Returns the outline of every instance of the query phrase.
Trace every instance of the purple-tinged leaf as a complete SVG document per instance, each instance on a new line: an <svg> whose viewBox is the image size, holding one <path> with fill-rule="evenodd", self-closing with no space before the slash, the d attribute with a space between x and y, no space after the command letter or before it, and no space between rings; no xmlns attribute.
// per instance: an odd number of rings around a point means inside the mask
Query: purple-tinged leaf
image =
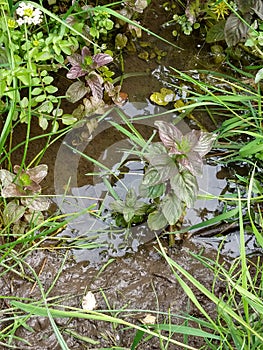
<svg viewBox="0 0 263 350"><path fill-rule="evenodd" d="M180 218L182 214L183 208L182 210L182 205L181 201L173 191L170 191L163 199L162 203L161 204L161 208L162 212L169 224L170 225L174 225Z"/></svg>
<svg viewBox="0 0 263 350"><path fill-rule="evenodd" d="M194 175L202 175L203 165L203 161L201 156L196 152L192 152L194 151L188 153L187 157L185 157L179 160L179 162L184 168L188 170Z"/></svg>
<svg viewBox="0 0 263 350"><path fill-rule="evenodd" d="M31 180L38 184L47 176L48 170L48 166L45 164L41 164L33 168L26 170L26 174L28 174L29 175Z"/></svg>
<svg viewBox="0 0 263 350"><path fill-rule="evenodd" d="M15 175L13 174L9 171L5 169L0 169L0 180L2 184L2 187L5 187L12 183L15 178Z"/></svg>
<svg viewBox="0 0 263 350"><path fill-rule="evenodd" d="M192 207L197 197L198 190L198 186L197 182L196 177L189 172L188 171L184 171L180 173L179 173L170 180L170 184L176 196L177 195L180 200L185 203L187 207Z"/></svg>
<svg viewBox="0 0 263 350"><path fill-rule="evenodd" d="M98 74L94 72L91 72L87 78L86 76L86 79L87 83L91 90L93 96L99 100L102 100L103 98L103 78Z"/></svg>
<svg viewBox="0 0 263 350"><path fill-rule="evenodd" d="M157 180L157 176L159 176L159 180L158 182L148 183L148 185L155 185L161 182L165 182L167 180L171 177L176 175L178 171L178 169L177 165L172 158L168 155L166 150L164 146L160 143L154 143L148 146L147 150L148 152L144 154L145 157L149 162L152 168L156 169L154 170L160 175L155 175Z"/></svg>
<svg viewBox="0 0 263 350"><path fill-rule="evenodd" d="M158 127L159 131L159 135L165 147L169 149L169 151L172 150L172 153L177 154L182 152L176 152L177 146L178 143L179 145L183 136L182 132L171 123L166 122L162 121L156 121L154 124Z"/></svg>
<svg viewBox="0 0 263 350"><path fill-rule="evenodd" d="M14 183L11 183L3 188L2 187L1 195L3 198L20 197L25 195L25 193L21 188L20 190L19 186Z"/></svg>
<svg viewBox="0 0 263 350"><path fill-rule="evenodd" d="M196 152L202 157L208 153L211 150L213 143L218 135L206 132L199 131L195 131L197 135L198 134L199 135L197 144L196 144L192 150Z"/></svg>
<svg viewBox="0 0 263 350"><path fill-rule="evenodd" d="M113 61L113 59L110 55L101 53L97 53L99 54L96 54L92 57L93 61L93 68L95 68L95 69L108 64Z"/></svg>
<svg viewBox="0 0 263 350"><path fill-rule="evenodd" d="M88 73L87 70L82 69L80 65L75 65L71 67L67 74L66 73L67 78L71 79L75 79L80 77L83 76L84 76Z"/></svg>
<svg viewBox="0 0 263 350"><path fill-rule="evenodd" d="M67 58L69 62L72 66L76 66L79 65L80 67L83 62L83 57L79 54L75 53L70 56L67 56Z"/></svg>
<svg viewBox="0 0 263 350"><path fill-rule="evenodd" d="M21 203L26 207L32 210L37 211L47 211L50 205L50 201L46 198L33 198L27 197L29 198L23 198L21 199Z"/></svg>
<svg viewBox="0 0 263 350"><path fill-rule="evenodd" d="M85 57L86 56L91 56L91 53L88 47L84 46L81 51L81 55L83 60Z"/></svg>

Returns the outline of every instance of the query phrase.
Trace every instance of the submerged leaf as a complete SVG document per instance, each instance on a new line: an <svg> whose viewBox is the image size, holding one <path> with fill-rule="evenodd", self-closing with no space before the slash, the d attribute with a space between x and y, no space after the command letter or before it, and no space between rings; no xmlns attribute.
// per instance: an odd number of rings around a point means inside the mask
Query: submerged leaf
<svg viewBox="0 0 263 350"><path fill-rule="evenodd" d="M231 14L228 18L226 22L224 30L225 40L228 46L234 46L241 42L245 41L249 27L235 15Z"/></svg>
<svg viewBox="0 0 263 350"><path fill-rule="evenodd" d="M213 43L215 42L224 40L225 36L224 33L224 29L226 21L225 20L221 20L221 21L212 26L208 31L206 35L206 42L209 43Z"/></svg>

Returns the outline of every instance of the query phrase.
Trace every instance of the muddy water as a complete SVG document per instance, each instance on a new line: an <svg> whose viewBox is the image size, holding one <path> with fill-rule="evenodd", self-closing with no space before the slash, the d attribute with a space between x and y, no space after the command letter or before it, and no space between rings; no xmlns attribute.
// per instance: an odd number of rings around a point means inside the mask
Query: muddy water
<svg viewBox="0 0 263 350"><path fill-rule="evenodd" d="M96 243L102 243L103 247L94 250L76 249L68 250L58 249L48 241L26 256L25 260L38 274L46 293L62 268L59 277L48 296L56 304L63 308L70 306L80 308L83 297L88 289L95 294L99 310L118 309L123 309L120 315L127 321L140 324L140 320L148 313L159 312L158 322L166 322L167 318L160 313L170 311L173 323L182 324L180 316L185 312L198 317L198 312L182 291L164 260L157 251L158 246L154 234L142 226L134 230L127 240L122 232L109 237L107 223L95 220L86 214L74 221L60 234L69 237L68 244L76 237L81 236L90 242L92 234ZM65 145L70 140L67 138L58 142L48 149L41 161L49 165L49 176L44 183L45 193L62 195L67 183L74 198L63 202L59 195L55 201L63 213L74 212L73 205L82 208L87 207L105 194L105 186L99 177L84 175L97 169L89 162L82 159ZM120 347L129 350L136 332L124 330L119 326L99 322L75 319L56 319L56 323L63 335L70 349L94 349ZM190 252L198 253L201 251L212 260L216 259L219 244L225 239L221 260L227 264L238 255L238 228L226 236L220 238L195 236L183 242L182 246L169 251L170 256L208 288L213 280L212 274L190 255ZM116 152L131 146L125 139L116 134L106 121L107 127L103 123L89 144L83 144L83 152L93 156L112 169L120 160L125 152ZM48 319L43 317L30 317L27 321L27 327L18 327L15 335L25 341L13 338L11 344L20 350L60 349ZM211 58L199 38L180 37L177 43L184 49L174 49L152 39L156 44L168 53L162 64L168 67L172 65L179 69L192 69L203 66L203 62L209 62ZM124 113L130 118L159 112L158 108L149 103L149 94L158 90L160 85L157 79L150 75L147 77L141 77L126 79L122 89L128 93L130 102L123 108ZM11 272L0 279L1 296L28 298L32 301L42 300L39 286ZM227 181L219 175L222 171L221 167L207 164L203 176L199 181L201 193L211 193L218 195L227 188ZM186 226L214 216L220 208L217 200L211 201L197 201L195 208L188 211L185 221ZM166 15L156 3L146 11L143 25L154 24L154 28L150 28L160 35L166 35L170 40L170 30L160 28ZM130 55L125 58L125 73L151 71L160 67L155 61L144 62L135 55ZM138 162L133 160L126 165L129 170L122 180L125 185L132 183L135 188L143 170ZM43 147L44 143L39 140L30 145L27 162L31 161ZM198 299L209 314L214 316L214 306L196 290ZM146 350L161 349L157 339L153 339L140 345L138 349ZM135 121L144 133L152 132L153 118L148 123ZM248 253L256 253L255 242L248 235L247 242ZM202 340L189 336L189 344L199 349L203 344ZM70 335L72 332L88 337L94 341L93 345ZM215 294L220 295L225 291L221 281L215 284ZM0 309L6 309L10 306L9 299L0 299ZM21 151L13 154L13 164L19 164L21 157ZM24 128L20 127L16 136L18 142L24 138ZM2 318L0 328L3 333L10 322ZM33 125L32 136L41 133L35 124ZM124 193L121 183L115 183L120 195ZM200 116L202 123L211 128L205 116ZM34 278L28 268L23 271L23 275ZM109 265L100 272L100 269L107 260ZM108 122L116 117L113 112L109 117ZM177 116L167 114L166 118L173 119ZM168 349L177 350L178 347L170 345ZM2 344L0 348L4 350L10 348ZM185 122L181 128L190 128ZM134 309L143 310L135 314ZM69 135L76 137L75 131ZM166 246L166 238L161 241ZM178 335L177 340L183 340Z"/></svg>

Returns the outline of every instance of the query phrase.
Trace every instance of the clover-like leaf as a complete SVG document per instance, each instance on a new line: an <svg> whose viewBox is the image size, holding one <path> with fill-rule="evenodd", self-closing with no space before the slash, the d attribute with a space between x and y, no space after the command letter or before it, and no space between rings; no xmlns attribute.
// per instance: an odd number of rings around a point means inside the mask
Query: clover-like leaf
<svg viewBox="0 0 263 350"><path fill-rule="evenodd" d="M191 207L194 203L197 197L198 189L198 184L195 176L193 175L188 171L184 171L180 173L179 173L170 180L170 183L173 190L176 195L181 201L185 203L187 207Z"/></svg>

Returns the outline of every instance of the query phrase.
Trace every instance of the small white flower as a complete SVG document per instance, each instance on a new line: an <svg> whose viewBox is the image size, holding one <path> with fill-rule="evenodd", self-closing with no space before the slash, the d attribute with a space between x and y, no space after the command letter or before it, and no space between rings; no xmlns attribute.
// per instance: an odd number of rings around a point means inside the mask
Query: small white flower
<svg viewBox="0 0 263 350"><path fill-rule="evenodd" d="M97 303L94 295L90 290L83 298L82 303L82 307L84 310L91 311L95 309L97 305Z"/></svg>
<svg viewBox="0 0 263 350"><path fill-rule="evenodd" d="M36 25L42 22L42 12L38 9L34 9L33 5L31 4L27 4L24 2L22 2L19 6L16 11L16 14L22 18L20 18L17 19L17 23L20 25L25 24L34 24Z"/></svg>
<svg viewBox="0 0 263 350"><path fill-rule="evenodd" d="M20 18L16 21L19 26L23 25L25 22L22 18Z"/></svg>

